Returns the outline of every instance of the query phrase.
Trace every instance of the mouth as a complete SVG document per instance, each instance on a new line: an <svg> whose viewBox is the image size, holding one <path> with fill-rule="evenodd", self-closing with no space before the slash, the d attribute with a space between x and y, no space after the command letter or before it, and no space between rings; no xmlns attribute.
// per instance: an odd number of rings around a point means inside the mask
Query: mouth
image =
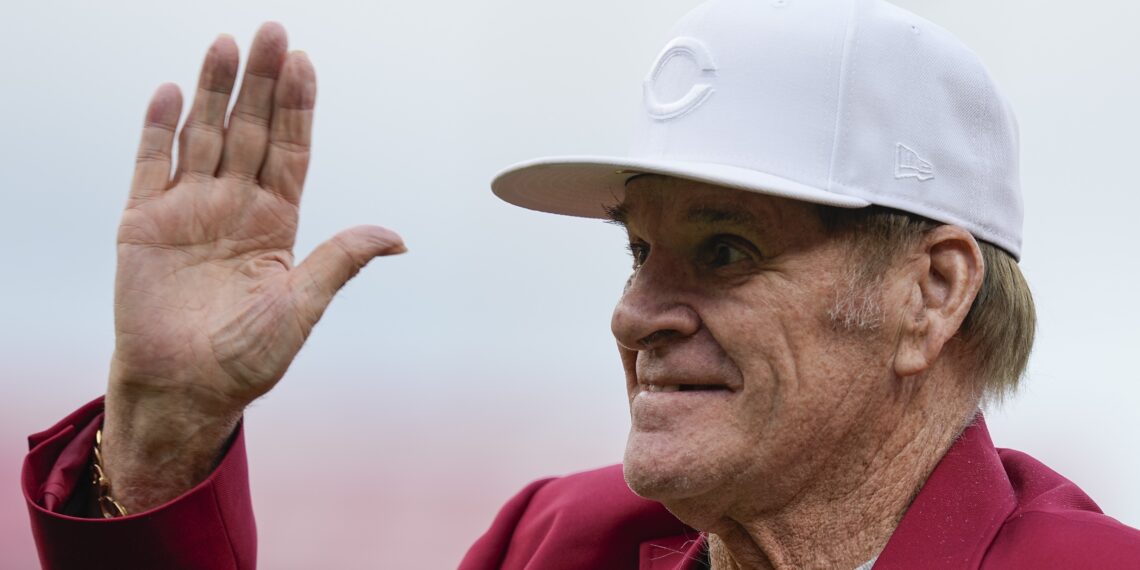
<svg viewBox="0 0 1140 570"><path fill-rule="evenodd" d="M731 408L738 402L742 392L742 387L735 389L732 385L714 383L716 379L678 378L667 380L658 378L653 381L640 383L634 388L636 392L631 394L630 406L632 429L639 432L670 431L689 420L703 422L710 413L715 414ZM682 383L685 379L695 383Z"/></svg>
<svg viewBox="0 0 1140 570"><path fill-rule="evenodd" d="M729 387L724 385L702 384L675 384L671 385L649 384L642 384L643 392L656 393L693 392L720 392L718 391L728 392L732 391Z"/></svg>

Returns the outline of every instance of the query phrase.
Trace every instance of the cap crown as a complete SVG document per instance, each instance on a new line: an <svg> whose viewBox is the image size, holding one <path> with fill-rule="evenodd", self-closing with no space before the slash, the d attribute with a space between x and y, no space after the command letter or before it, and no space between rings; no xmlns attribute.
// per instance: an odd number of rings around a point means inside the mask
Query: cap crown
<svg viewBox="0 0 1140 570"><path fill-rule="evenodd" d="M637 160L716 164L749 169L832 193L910 212L966 228L977 237L1020 256L1023 207L1020 192L1017 124L1013 112L977 56L947 31L883 0L712 0L696 8L681 21L645 79L642 112L630 157Z"/></svg>

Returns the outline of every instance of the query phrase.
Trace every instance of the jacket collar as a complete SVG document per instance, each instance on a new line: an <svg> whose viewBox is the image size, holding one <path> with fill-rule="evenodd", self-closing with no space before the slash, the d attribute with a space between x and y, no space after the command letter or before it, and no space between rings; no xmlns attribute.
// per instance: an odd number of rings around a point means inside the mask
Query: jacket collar
<svg viewBox="0 0 1140 570"><path fill-rule="evenodd" d="M975 420L958 438L935 468L906 512L874 566L875 570L923 568L928 570L976 568L1005 520L1016 508L1016 497L980 412ZM680 536L641 543L639 570L702 570L701 559L707 542L702 534L698 536Z"/></svg>
<svg viewBox="0 0 1140 570"><path fill-rule="evenodd" d="M972 425L965 430L939 463L905 514L875 565L875 570L898 568L953 569L976 568L1004 522L1017 506L1016 496L980 412Z"/></svg>

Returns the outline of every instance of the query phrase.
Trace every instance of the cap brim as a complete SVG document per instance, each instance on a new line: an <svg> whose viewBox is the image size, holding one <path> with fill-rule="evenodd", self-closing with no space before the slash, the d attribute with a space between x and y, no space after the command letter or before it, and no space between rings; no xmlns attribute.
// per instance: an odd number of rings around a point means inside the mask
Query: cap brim
<svg viewBox="0 0 1140 570"><path fill-rule="evenodd" d="M537 159L516 164L500 172L491 183L495 195L512 204L537 211L591 218L606 218L606 208L620 203L624 199L625 185L629 179L642 174L659 174L757 193L846 208L866 207L872 204L860 198L841 195L780 177L749 169L711 163L588 156L569 156Z"/></svg>

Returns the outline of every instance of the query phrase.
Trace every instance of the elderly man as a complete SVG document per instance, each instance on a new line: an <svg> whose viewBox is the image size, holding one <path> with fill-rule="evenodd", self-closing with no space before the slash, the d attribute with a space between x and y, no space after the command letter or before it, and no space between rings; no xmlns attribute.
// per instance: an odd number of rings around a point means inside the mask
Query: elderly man
<svg viewBox="0 0 1140 570"><path fill-rule="evenodd" d="M1016 125L1012 113L976 57L944 30L879 0L711 0L682 20L645 80L637 146L628 158L548 158L511 167L494 181L495 194L520 206L565 214L608 218L627 229L634 269L611 322L625 369L632 424L623 466L537 482L512 499L464 561L462 568L1140 568L1140 533L1105 516L1076 486L1022 453L994 449L977 407L1014 389L1030 355L1035 321L1032 299L1018 268L1021 222ZM405 251L399 236L383 228L361 227L340 233L294 268L291 254L309 149L316 79L305 55L287 52L283 29L268 24L257 34L233 112L225 119L239 61L233 40L221 37L210 49L186 124L173 180L170 155L182 101L175 87L160 87L148 110L136 173L119 234L115 352L107 395L33 438L23 480L43 564L53 568L250 568L256 551L239 419L245 406L275 386L336 291L372 258Z"/></svg>

